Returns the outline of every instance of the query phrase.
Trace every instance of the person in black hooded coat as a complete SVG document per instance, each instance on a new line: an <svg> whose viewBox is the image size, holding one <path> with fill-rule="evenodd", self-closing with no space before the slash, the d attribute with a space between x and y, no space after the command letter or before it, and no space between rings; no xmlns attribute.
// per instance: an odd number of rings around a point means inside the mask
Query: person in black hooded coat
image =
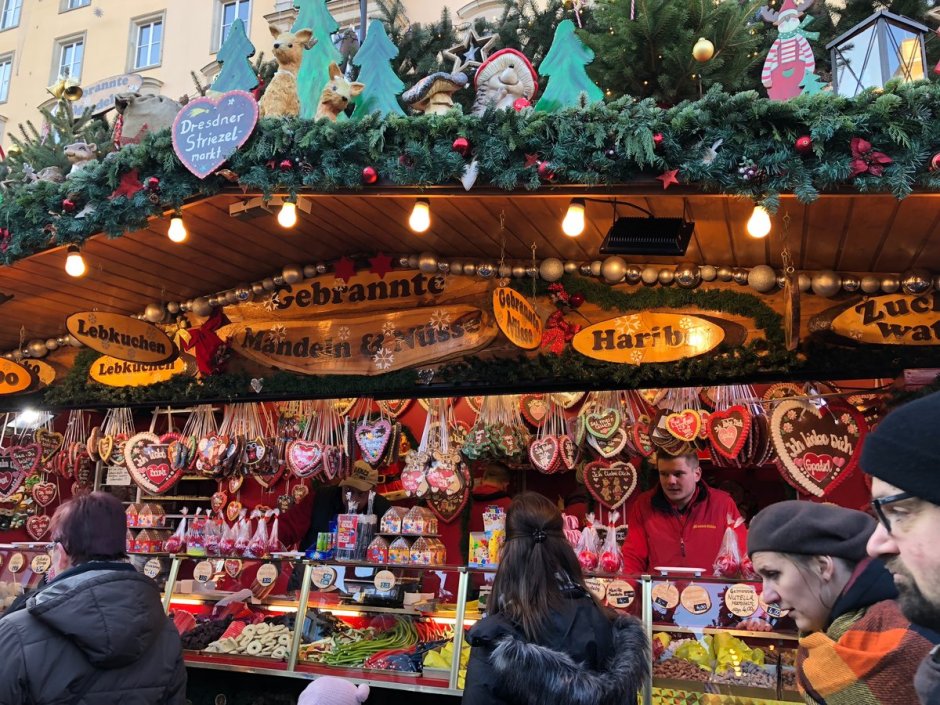
<svg viewBox="0 0 940 705"><path fill-rule="evenodd" d="M597 604L585 587L580 565L563 532L561 515L552 503L542 495L528 491L515 498L507 514L507 535L489 604L490 614L471 628L468 637L471 648L462 703L466 705L612 705L633 702L649 674L651 661L648 638L637 620L628 616L615 617Z"/></svg>
<svg viewBox="0 0 940 705"><path fill-rule="evenodd" d="M94 493L71 501L59 507L52 521L54 579L24 600L19 609L8 611L0 621L0 643L4 652L0 664L0 705L114 705L181 705L185 703L186 675L179 636L171 620L164 613L157 584L121 560L125 555L125 514L119 501L105 493Z"/></svg>

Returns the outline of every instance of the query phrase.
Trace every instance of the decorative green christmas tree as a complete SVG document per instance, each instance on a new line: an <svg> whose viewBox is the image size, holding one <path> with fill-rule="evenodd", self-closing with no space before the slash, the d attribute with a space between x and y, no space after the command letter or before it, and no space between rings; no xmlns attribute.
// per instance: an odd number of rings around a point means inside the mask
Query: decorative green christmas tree
<svg viewBox="0 0 940 705"><path fill-rule="evenodd" d="M570 20L565 20L558 24L550 50L538 67L539 75L551 78L546 87L534 110L552 112L565 108L581 106L583 102L595 102L603 100L603 92L587 75L585 67L594 60L594 52L584 44L575 33L575 24Z"/></svg>
<svg viewBox="0 0 940 705"><path fill-rule="evenodd" d="M343 57L333 44L331 35L337 31L339 26L326 7L326 0L294 0L293 6L298 9L298 15L291 29L292 33L304 28L312 30L316 42L312 48L305 50L301 66L297 76L298 92L301 104L301 118L314 118L321 93L329 78L328 68L331 63L339 64Z"/></svg>
<svg viewBox="0 0 940 705"><path fill-rule="evenodd" d="M814 72L805 75L800 85L804 94L813 94L822 92L825 89L826 85L821 79L819 75Z"/></svg>
<svg viewBox="0 0 940 705"><path fill-rule="evenodd" d="M390 62L398 55L398 49L390 40L381 21L373 19L369 25L366 37L353 59L353 64L361 68L357 80L365 84L365 88L356 101L356 106L352 116L355 119L377 112L386 115L390 114L405 115L396 97L404 90L404 84L395 73Z"/></svg>
<svg viewBox="0 0 940 705"><path fill-rule="evenodd" d="M217 60L222 64L222 68L212 85L212 91L223 92L234 90L252 91L258 84L258 77L249 59L255 54L255 48L246 34L243 21L238 17L232 24L227 38L217 53Z"/></svg>

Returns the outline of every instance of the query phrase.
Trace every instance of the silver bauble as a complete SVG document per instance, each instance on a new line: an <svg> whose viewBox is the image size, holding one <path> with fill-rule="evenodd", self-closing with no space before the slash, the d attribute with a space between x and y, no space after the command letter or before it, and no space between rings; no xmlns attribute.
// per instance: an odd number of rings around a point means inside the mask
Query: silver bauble
<svg viewBox="0 0 940 705"><path fill-rule="evenodd" d="M480 264L477 268L477 275L485 279L492 278L496 273L496 268L495 264L489 262L485 262Z"/></svg>
<svg viewBox="0 0 940 705"><path fill-rule="evenodd" d="M413 269L418 268L420 259L420 255L410 255L407 260L407 266Z"/></svg>
<svg viewBox="0 0 940 705"><path fill-rule="evenodd" d="M777 285L777 277L773 268L767 265L757 265L748 272L747 279L747 284L753 289L761 293L766 293L772 291Z"/></svg>
<svg viewBox="0 0 940 705"><path fill-rule="evenodd" d="M406 256L403 256L399 258L399 266L404 267L409 267L411 266L410 261L410 257Z"/></svg>
<svg viewBox="0 0 940 705"><path fill-rule="evenodd" d="M165 309L161 304L155 303L150 303L145 308L144 319L152 323L157 323L163 320L165 316Z"/></svg>
<svg viewBox="0 0 940 705"><path fill-rule="evenodd" d="M915 269L904 272L901 276L900 283L901 289L905 294L914 295L919 295L928 291L931 286L931 278L929 273L921 269Z"/></svg>
<svg viewBox="0 0 940 705"><path fill-rule="evenodd" d="M311 278L317 275L317 271L316 266L312 264L307 264L309 265L304 265L303 270L303 274L304 278Z"/></svg>
<svg viewBox="0 0 940 705"><path fill-rule="evenodd" d="M811 289L812 285L812 279L810 275L802 272L798 274L797 280L798 288L800 292L807 292Z"/></svg>
<svg viewBox="0 0 940 705"><path fill-rule="evenodd" d="M1 355L0 356L4 359L8 360L12 360L13 358L13 354L9 352Z"/></svg>
<svg viewBox="0 0 940 705"><path fill-rule="evenodd" d="M786 275L782 273L777 275L776 276L776 286L781 289L785 288L786 282Z"/></svg>
<svg viewBox="0 0 940 705"><path fill-rule="evenodd" d="M59 348L59 341L55 338L50 338L45 341L45 345L48 351L53 351Z"/></svg>
<svg viewBox="0 0 940 705"><path fill-rule="evenodd" d="M276 284L274 282L273 278L268 277L263 279L261 283L264 290L268 291L272 291L276 288Z"/></svg>
<svg viewBox="0 0 940 705"><path fill-rule="evenodd" d="M900 281L898 275L885 275L881 280L881 290L885 293L896 293L900 287Z"/></svg>
<svg viewBox="0 0 940 705"><path fill-rule="evenodd" d="M432 273L437 271L438 258L435 254L428 252L423 252L418 257L416 266L422 273Z"/></svg>
<svg viewBox="0 0 940 705"><path fill-rule="evenodd" d="M67 344L73 347L79 348L83 346L82 342L70 334L64 337L66 337Z"/></svg>
<svg viewBox="0 0 940 705"><path fill-rule="evenodd" d="M438 261L438 272L441 273L446 274L450 272L450 263L446 261Z"/></svg>
<svg viewBox="0 0 940 705"><path fill-rule="evenodd" d="M277 275L273 277L273 281L276 286L282 286L286 283L282 275Z"/></svg>
<svg viewBox="0 0 940 705"><path fill-rule="evenodd" d="M642 267L641 274L641 279L644 284L649 285L657 284L659 277L659 271L656 267L650 266Z"/></svg>
<svg viewBox="0 0 940 705"><path fill-rule="evenodd" d="M328 266L324 263L317 263L316 266L316 270L317 274L324 274L329 270Z"/></svg>
<svg viewBox="0 0 940 705"><path fill-rule="evenodd" d="M69 340L69 336L62 336L57 338L57 342L60 347L68 345L70 341Z"/></svg>
<svg viewBox="0 0 940 705"><path fill-rule="evenodd" d="M450 262L450 273L457 275L462 275L464 272L464 265L462 261L458 260L454 260Z"/></svg>
<svg viewBox="0 0 940 705"><path fill-rule="evenodd" d="M680 263L675 270L675 281L678 286L684 288L694 288L698 286L702 279L700 267L693 263Z"/></svg>
<svg viewBox="0 0 940 705"><path fill-rule="evenodd" d="M732 278L734 282L742 286L748 284L748 270L745 268L741 268L740 267L732 269Z"/></svg>
<svg viewBox="0 0 940 705"><path fill-rule="evenodd" d="M674 280L675 274L673 270L669 269L661 269L658 274L658 279L661 285L668 286L672 284Z"/></svg>
<svg viewBox="0 0 940 705"><path fill-rule="evenodd" d="M556 282L564 275L565 269L564 264L560 259L554 258L547 258L540 263L539 268L539 275L542 280L549 282Z"/></svg>
<svg viewBox="0 0 940 705"><path fill-rule="evenodd" d="M525 276L529 278L536 278L538 275L538 269L533 266L526 267Z"/></svg>
<svg viewBox="0 0 940 705"><path fill-rule="evenodd" d="M498 268L498 274L499 278L504 279L509 279L512 275L512 266L505 263L501 263Z"/></svg>
<svg viewBox="0 0 940 705"><path fill-rule="evenodd" d="M473 276L476 272L477 265L473 262L466 262L463 266L463 274L469 276Z"/></svg>
<svg viewBox="0 0 940 705"><path fill-rule="evenodd" d="M820 296L827 297L835 296L841 289L841 277L836 273L830 270L823 270L813 274L811 280L813 293Z"/></svg>
<svg viewBox="0 0 940 705"><path fill-rule="evenodd" d="M640 282L642 270L638 265L628 265L625 272L625 280L631 284L636 284Z"/></svg>
<svg viewBox="0 0 940 705"><path fill-rule="evenodd" d="M617 283L623 279L626 271L626 263L620 256L610 256L603 261L601 269L601 275L607 283Z"/></svg>
<svg viewBox="0 0 940 705"><path fill-rule="evenodd" d="M261 282L256 282L251 285L252 292L255 296L259 296L263 294L265 290Z"/></svg>
<svg viewBox="0 0 940 705"><path fill-rule="evenodd" d="M716 271L717 278L721 281L728 282L726 281L731 281L733 275L732 268L727 266L719 266Z"/></svg>
<svg viewBox="0 0 940 705"><path fill-rule="evenodd" d="M521 278L525 277L526 269L523 265L514 265L511 270L511 276L514 278Z"/></svg>
<svg viewBox="0 0 940 705"><path fill-rule="evenodd" d="M167 311L171 314L175 315L175 314L179 313L180 309L180 304L177 302L169 302L167 305Z"/></svg>
<svg viewBox="0 0 940 705"><path fill-rule="evenodd" d="M567 274L574 274L578 272L579 266L577 262L571 261L566 261L564 264L564 272Z"/></svg>
<svg viewBox="0 0 940 705"><path fill-rule="evenodd" d="M198 297L193 300L192 307L193 313L201 317L209 317L212 313L212 307L206 297Z"/></svg>
<svg viewBox="0 0 940 705"><path fill-rule="evenodd" d="M708 282L714 281L717 276L717 268L712 265L702 265L700 268L700 272L702 280Z"/></svg>
<svg viewBox="0 0 940 705"><path fill-rule="evenodd" d="M38 339L33 339L27 345L27 349L31 357L38 358L44 357L48 351L45 341Z"/></svg>
<svg viewBox="0 0 940 705"><path fill-rule="evenodd" d="M591 263L585 263L580 265L579 270L580 274L584 276L590 276L592 272L592 267Z"/></svg>
<svg viewBox="0 0 940 705"><path fill-rule="evenodd" d="M842 287L844 291L852 293L859 291L862 282L858 276L851 274L847 274L842 277Z"/></svg>
<svg viewBox="0 0 940 705"><path fill-rule="evenodd" d="M20 350L16 350L12 352L12 356L14 361L19 362L24 358L24 353Z"/></svg>
<svg viewBox="0 0 940 705"><path fill-rule="evenodd" d="M874 294L880 291L881 285L881 280L879 277L872 275L866 275L861 278L860 287L863 293L868 294Z"/></svg>
<svg viewBox="0 0 940 705"><path fill-rule="evenodd" d="M252 298L252 293L250 289L246 286L239 286L235 291L235 297L237 302L246 302Z"/></svg>
<svg viewBox="0 0 940 705"><path fill-rule="evenodd" d="M601 272L602 264L600 260L595 260L590 263L590 275L597 277L601 276Z"/></svg>
<svg viewBox="0 0 940 705"><path fill-rule="evenodd" d="M219 305L219 300L218 296L213 295L211 296L206 297L208 302L211 307L215 307Z"/></svg>
<svg viewBox="0 0 940 705"><path fill-rule="evenodd" d="M286 284L292 285L301 282L304 277L302 266L295 264L290 264L283 267L281 275Z"/></svg>

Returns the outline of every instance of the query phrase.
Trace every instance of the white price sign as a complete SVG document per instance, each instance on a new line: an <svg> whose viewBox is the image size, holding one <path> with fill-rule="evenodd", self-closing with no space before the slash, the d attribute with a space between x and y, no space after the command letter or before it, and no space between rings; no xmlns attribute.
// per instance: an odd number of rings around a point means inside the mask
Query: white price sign
<svg viewBox="0 0 940 705"><path fill-rule="evenodd" d="M326 590L333 586L337 576L336 572L333 568L326 566L315 566L312 570L311 575L311 579L313 586L320 590Z"/></svg>
<svg viewBox="0 0 940 705"><path fill-rule="evenodd" d="M132 482L130 474L126 467L120 466L108 466L105 484L109 486L129 486Z"/></svg>
<svg viewBox="0 0 940 705"><path fill-rule="evenodd" d="M143 574L152 579L156 579L160 574L162 570L162 565L159 558L153 558L148 560L143 569Z"/></svg>
<svg viewBox="0 0 940 705"><path fill-rule="evenodd" d="M51 556L44 553L34 556L30 564L31 570L36 574L43 574L47 572L51 566Z"/></svg>
<svg viewBox="0 0 940 705"><path fill-rule="evenodd" d="M276 580L278 576L278 569L272 564L268 563L261 566L257 571L256 580L261 587L266 587L272 585Z"/></svg>
<svg viewBox="0 0 940 705"><path fill-rule="evenodd" d="M22 569L25 564L25 558L22 553L16 552L10 558L8 568L11 573L18 573Z"/></svg>
<svg viewBox="0 0 940 705"><path fill-rule="evenodd" d="M395 576L391 571L385 570L381 570L374 576L374 584L377 590L381 592L387 592L391 590L395 587L397 581Z"/></svg>
<svg viewBox="0 0 940 705"><path fill-rule="evenodd" d="M194 579L198 582L202 584L208 583L214 573L213 565L208 561L201 561L195 565L193 573Z"/></svg>

